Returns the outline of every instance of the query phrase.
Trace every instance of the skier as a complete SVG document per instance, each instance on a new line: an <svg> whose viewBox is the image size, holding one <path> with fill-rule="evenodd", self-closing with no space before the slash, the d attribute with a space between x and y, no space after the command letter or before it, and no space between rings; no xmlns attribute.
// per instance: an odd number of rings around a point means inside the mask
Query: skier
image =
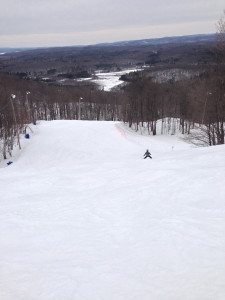
<svg viewBox="0 0 225 300"><path fill-rule="evenodd" d="M152 159L151 154L148 149L147 149L144 155L144 159L146 159L148 157Z"/></svg>

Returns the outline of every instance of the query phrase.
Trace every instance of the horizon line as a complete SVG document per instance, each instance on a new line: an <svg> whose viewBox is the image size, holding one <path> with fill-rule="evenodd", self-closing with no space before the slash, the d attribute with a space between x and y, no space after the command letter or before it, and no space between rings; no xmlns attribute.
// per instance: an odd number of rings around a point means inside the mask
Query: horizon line
<svg viewBox="0 0 225 300"><path fill-rule="evenodd" d="M74 45L56 46L37 46L19 47L1 47L0 45L0 49L23 49L27 50L28 49L40 49L55 48L74 47L86 47L90 46L107 45L111 45L119 43L132 42L139 41L143 41L160 40L168 38L176 38L200 36L205 36L216 35L216 31L215 33L203 33L195 34L181 35L167 36L151 38L138 39L124 40L120 40L112 42L102 42L90 44L80 44Z"/></svg>

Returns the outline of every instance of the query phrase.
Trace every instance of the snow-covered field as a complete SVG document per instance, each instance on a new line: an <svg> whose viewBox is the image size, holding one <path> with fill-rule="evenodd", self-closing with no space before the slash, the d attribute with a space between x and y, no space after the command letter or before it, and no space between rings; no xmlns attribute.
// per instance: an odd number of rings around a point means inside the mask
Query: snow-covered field
<svg viewBox="0 0 225 300"><path fill-rule="evenodd" d="M141 69L130 69L126 70L115 72L101 73L103 72L96 73L96 75L98 78L99 79L91 80L94 82L103 88L104 88L105 91L109 91L113 88L123 83L120 79L121 76L133 72L143 70Z"/></svg>
<svg viewBox="0 0 225 300"><path fill-rule="evenodd" d="M13 164L7 167L5 162L1 162L0 175L0 299L5 300L175 300L225 300L225 147L194 148L180 140L175 136L142 136L127 130L121 123L89 121L53 121L51 122L40 122L30 140L23 140L23 149L13 159ZM142 159L144 151L149 148L154 159Z"/></svg>

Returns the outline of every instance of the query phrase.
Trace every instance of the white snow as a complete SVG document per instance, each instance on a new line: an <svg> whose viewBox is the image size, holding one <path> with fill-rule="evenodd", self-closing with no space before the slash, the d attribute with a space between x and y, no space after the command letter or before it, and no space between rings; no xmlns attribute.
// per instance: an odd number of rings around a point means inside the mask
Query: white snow
<svg viewBox="0 0 225 300"><path fill-rule="evenodd" d="M77 81L81 81L79 82L85 81L89 81L93 78L89 77L91 78L81 78L75 80Z"/></svg>
<svg viewBox="0 0 225 300"><path fill-rule="evenodd" d="M104 88L105 91L109 91L113 88L123 83L124 82L119 79L122 75L128 74L132 72L140 71L143 69L139 69L135 68L136 69L129 69L121 71L115 72L109 72L107 73L99 72L95 74L98 78L99 79L91 80L94 82L103 88Z"/></svg>
<svg viewBox="0 0 225 300"><path fill-rule="evenodd" d="M175 136L141 136L125 128L121 123L89 121L43 121L37 127L30 140L23 141L23 148L18 155L12 158L13 164L6 167L6 162L1 162L0 179L0 299L5 300L165 300L225 300L225 171L224 146L205 148L194 148L180 140ZM152 154L153 159L141 159L147 147Z"/></svg>

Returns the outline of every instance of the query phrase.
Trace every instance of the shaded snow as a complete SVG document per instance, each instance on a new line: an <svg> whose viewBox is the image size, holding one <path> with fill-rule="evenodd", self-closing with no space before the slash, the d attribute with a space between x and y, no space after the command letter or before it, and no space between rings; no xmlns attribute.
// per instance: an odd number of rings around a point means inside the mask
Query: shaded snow
<svg viewBox="0 0 225 300"><path fill-rule="evenodd" d="M142 136L125 129L121 123L82 121L54 121L40 123L36 131L26 143L12 165L1 169L0 225L0 299L7 300L72 300L150 300L223 300L225 296L225 185L225 173L224 146L194 149L173 136ZM152 154L153 159L141 159L147 147Z"/></svg>

